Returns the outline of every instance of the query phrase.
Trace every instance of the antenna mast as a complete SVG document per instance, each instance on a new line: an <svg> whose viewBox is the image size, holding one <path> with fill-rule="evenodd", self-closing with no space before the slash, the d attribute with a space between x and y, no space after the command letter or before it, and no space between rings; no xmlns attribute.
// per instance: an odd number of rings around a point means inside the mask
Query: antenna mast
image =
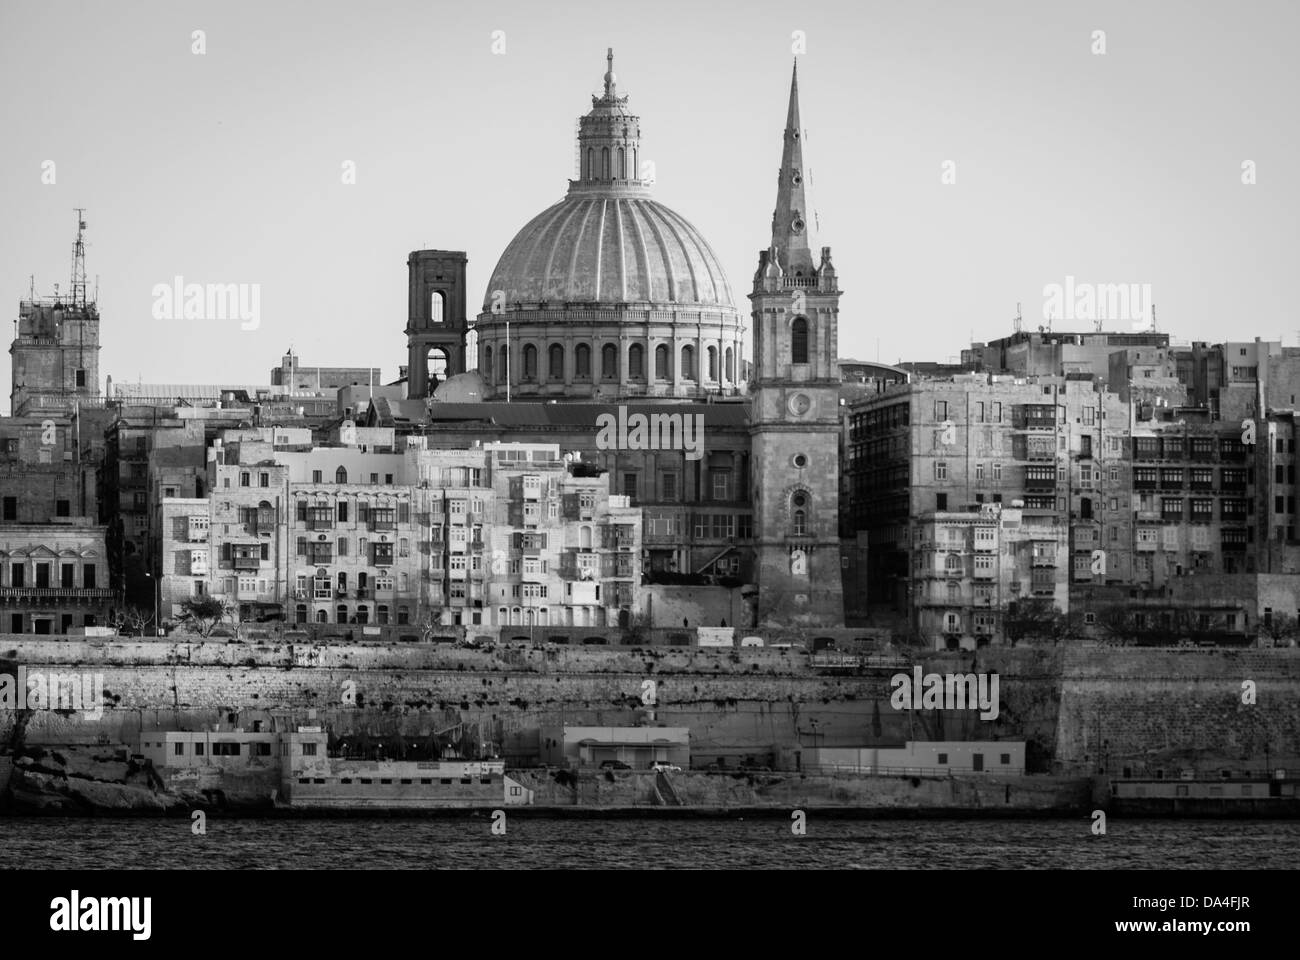
<svg viewBox="0 0 1300 960"><path fill-rule="evenodd" d="M1151 307L1152 317L1151 326L1151 330L1153 333L1157 331L1156 318L1156 306L1153 301Z"/></svg>
<svg viewBox="0 0 1300 960"><path fill-rule="evenodd" d="M72 307L86 307L86 278L84 240L83 235L86 225L84 218L84 208L73 208L78 214L78 231L73 250L71 285Z"/></svg>
<svg viewBox="0 0 1300 960"><path fill-rule="evenodd" d="M1022 306L1019 301L1017 304L1017 313L1013 321L1014 328L1014 332L1017 333L1021 332L1023 319L1022 316Z"/></svg>

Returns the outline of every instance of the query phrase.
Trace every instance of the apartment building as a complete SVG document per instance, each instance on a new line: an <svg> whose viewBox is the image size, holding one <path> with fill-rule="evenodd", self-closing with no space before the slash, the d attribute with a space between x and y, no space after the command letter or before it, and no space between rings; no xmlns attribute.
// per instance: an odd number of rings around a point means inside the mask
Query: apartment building
<svg viewBox="0 0 1300 960"><path fill-rule="evenodd" d="M1021 509L985 502L977 512L938 511L918 517L913 527L913 562L912 593L914 621L918 634L937 649L975 648L1001 637L1005 616L1020 600L1043 598L1065 612L1069 603L1067 527L1041 521Z"/></svg>
<svg viewBox="0 0 1300 960"><path fill-rule="evenodd" d="M641 512L625 496L609 495L604 474L572 456L562 457L557 444L488 443L465 450L427 449L421 437L409 437L399 452L391 428L364 428L345 421L323 446L313 444L310 431L260 428L227 431L213 447L208 469L210 495L204 499L167 496L175 487L163 487L157 513L163 617L178 615L185 598L207 593L233 604L242 620L284 619L296 623L423 625L429 623L476 625L600 625L629 622L640 607Z"/></svg>

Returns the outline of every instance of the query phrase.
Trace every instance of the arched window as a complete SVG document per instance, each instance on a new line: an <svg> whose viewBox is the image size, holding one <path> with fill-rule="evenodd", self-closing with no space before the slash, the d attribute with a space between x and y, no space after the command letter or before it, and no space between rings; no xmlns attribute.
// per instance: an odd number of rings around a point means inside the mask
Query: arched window
<svg viewBox="0 0 1300 960"><path fill-rule="evenodd" d="M724 354L724 366L726 379L730 384L735 382L734 360L733 348L727 347Z"/></svg>
<svg viewBox="0 0 1300 960"><path fill-rule="evenodd" d="M524 348L523 355L523 379L527 381L536 379L537 375L537 350L535 345L531 344L527 344Z"/></svg>
<svg viewBox="0 0 1300 960"><path fill-rule="evenodd" d="M328 613L326 609L321 609L316 612L315 618L317 623L328 623Z"/></svg>
<svg viewBox="0 0 1300 960"><path fill-rule="evenodd" d="M655 348L655 378L658 380L667 380L669 376L668 363L669 353L666 345L660 344Z"/></svg>
<svg viewBox="0 0 1300 960"><path fill-rule="evenodd" d="M498 364L499 370L498 381L504 384L508 382L509 372L509 347L503 347L499 349L499 359Z"/></svg>
<svg viewBox="0 0 1300 960"><path fill-rule="evenodd" d="M602 349L602 379L611 380L618 378L618 352L617 347L612 344L606 344Z"/></svg>
<svg viewBox="0 0 1300 960"><path fill-rule="evenodd" d="M488 344L484 349L484 353L483 362L481 368L488 383L492 383L493 374L492 357L492 347Z"/></svg>
<svg viewBox="0 0 1300 960"><path fill-rule="evenodd" d="M808 331L807 320L802 317L796 317L792 323L791 334L791 362L797 364L808 364Z"/></svg>
<svg viewBox="0 0 1300 960"><path fill-rule="evenodd" d="M549 349L549 362L548 379L555 381L562 381L564 378L564 349L562 345L558 344L552 344Z"/></svg>
<svg viewBox="0 0 1300 960"><path fill-rule="evenodd" d="M426 361L429 391L430 393L439 384L447 379L449 366L448 353L442 348L435 347L428 350Z"/></svg>
<svg viewBox="0 0 1300 960"><path fill-rule="evenodd" d="M809 499L806 493L798 490L791 498L792 514L792 534L797 535L805 535L807 531L807 509L809 505Z"/></svg>
<svg viewBox="0 0 1300 960"><path fill-rule="evenodd" d="M711 345L707 347L707 375L709 381L716 381L718 377L717 349Z"/></svg>
<svg viewBox="0 0 1300 960"><path fill-rule="evenodd" d="M594 178L594 148L589 148L586 155L586 165L584 179L590 179Z"/></svg>
<svg viewBox="0 0 1300 960"><path fill-rule="evenodd" d="M592 532L590 526L581 526L579 536L580 538L579 549L590 549L592 545Z"/></svg>
<svg viewBox="0 0 1300 960"><path fill-rule="evenodd" d="M295 610L295 623L304 624L308 622L308 613L306 604L297 604Z"/></svg>
<svg viewBox="0 0 1300 960"><path fill-rule="evenodd" d="M601 178L605 180L610 179L610 152L608 146L602 149L602 169Z"/></svg>
<svg viewBox="0 0 1300 960"><path fill-rule="evenodd" d="M348 607L344 604L339 604L336 609L336 623L341 624L346 624L348 620Z"/></svg>
<svg viewBox="0 0 1300 960"><path fill-rule="evenodd" d="M633 148L631 156L632 160L632 178L639 179L640 174L638 165L637 164L638 152L636 148Z"/></svg>
<svg viewBox="0 0 1300 960"><path fill-rule="evenodd" d="M960 601L961 595L961 586L959 582L955 580L950 580L947 584L947 592L949 602L955 603Z"/></svg>
<svg viewBox="0 0 1300 960"><path fill-rule="evenodd" d="M381 625L386 625L390 622L389 617L389 609L387 605L381 604L376 607L377 623Z"/></svg>
<svg viewBox="0 0 1300 960"><path fill-rule="evenodd" d="M346 484L348 481L347 477L348 477L346 469L342 466L339 466L336 471L335 478L335 482L338 484Z"/></svg>
<svg viewBox="0 0 1300 960"><path fill-rule="evenodd" d="M692 380L696 379L695 364L695 352L693 346L687 345L682 348L681 355L681 378Z"/></svg>
<svg viewBox="0 0 1300 960"><path fill-rule="evenodd" d="M505 606L498 608L498 625L504 625L508 624L508 610Z"/></svg>
<svg viewBox="0 0 1300 960"><path fill-rule="evenodd" d="M960 573L962 570L962 561L959 555L955 554L948 554L945 559L945 571L949 573Z"/></svg>
<svg viewBox="0 0 1300 960"><path fill-rule="evenodd" d="M591 352L590 347L586 344L579 344L575 349L575 377L579 379L590 379L591 375Z"/></svg>
<svg viewBox="0 0 1300 960"><path fill-rule="evenodd" d="M356 619L358 624L364 624L368 623L369 611L367 605L358 605Z"/></svg>
<svg viewBox="0 0 1300 960"><path fill-rule="evenodd" d="M624 148L620 147L617 150L617 175L619 179L626 179L626 174L625 153Z"/></svg>
<svg viewBox="0 0 1300 960"><path fill-rule="evenodd" d="M644 379L644 351L642 346L638 344L633 344L629 349L628 361L629 375L630 379Z"/></svg>
<svg viewBox="0 0 1300 960"><path fill-rule="evenodd" d="M429 318L430 324L442 324L444 320L445 297L442 291L432 291L430 299L430 313Z"/></svg>

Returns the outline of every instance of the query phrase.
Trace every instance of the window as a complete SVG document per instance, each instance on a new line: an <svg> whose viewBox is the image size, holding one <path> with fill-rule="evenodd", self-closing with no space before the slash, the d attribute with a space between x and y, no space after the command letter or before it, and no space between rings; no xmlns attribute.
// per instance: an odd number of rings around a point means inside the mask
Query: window
<svg viewBox="0 0 1300 960"><path fill-rule="evenodd" d="M939 421L943 421L947 419L947 410L948 406L947 401L935 401L934 410L934 418Z"/></svg>
<svg viewBox="0 0 1300 960"><path fill-rule="evenodd" d="M56 516L61 517L66 517L70 516L70 501L66 499L60 499L56 501Z"/></svg>
<svg viewBox="0 0 1300 960"><path fill-rule="evenodd" d="M948 765L948 753L939 753L937 756L937 763L940 765Z"/></svg>
<svg viewBox="0 0 1300 960"><path fill-rule="evenodd" d="M591 375L591 352L590 347L586 344L579 344L575 349L575 376L579 379L590 379Z"/></svg>
<svg viewBox="0 0 1300 960"><path fill-rule="evenodd" d="M711 470L712 498L716 500L726 500L730 499L731 476L731 470Z"/></svg>
<svg viewBox="0 0 1300 960"><path fill-rule="evenodd" d="M637 496L637 482L638 474L634 472L623 473L623 495L627 496L635 500Z"/></svg>
<svg viewBox="0 0 1300 960"><path fill-rule="evenodd" d="M978 462L975 467L975 479L977 483L983 483L985 480L985 464L982 462Z"/></svg>
<svg viewBox="0 0 1300 960"><path fill-rule="evenodd" d="M323 479L321 470L312 470L312 482L317 484L322 483Z"/></svg>
<svg viewBox="0 0 1300 960"><path fill-rule="evenodd" d="M999 461L992 464L992 475L993 481L998 482L1002 481L1002 465Z"/></svg>
<svg viewBox="0 0 1300 960"><path fill-rule="evenodd" d="M346 484L348 481L348 477L346 469L340 465L336 470L335 479L335 483L340 484Z"/></svg>
<svg viewBox="0 0 1300 960"><path fill-rule="evenodd" d="M687 345L682 348L681 355L681 378L692 380L696 379L695 362L695 352L693 346Z"/></svg>
<svg viewBox="0 0 1300 960"><path fill-rule="evenodd" d="M523 355L523 380L535 380L537 376L537 347L531 343L524 346Z"/></svg>
<svg viewBox="0 0 1300 960"><path fill-rule="evenodd" d="M678 475L674 473L664 473L661 478L662 499L665 501L676 501L678 498Z"/></svg>
<svg viewBox="0 0 1300 960"><path fill-rule="evenodd" d="M709 381L718 381L718 360L716 347L709 345L706 350L707 364L707 377Z"/></svg>
<svg viewBox="0 0 1300 960"><path fill-rule="evenodd" d="M795 364L808 364L808 325L805 317L795 317L791 327L791 362Z"/></svg>
<svg viewBox="0 0 1300 960"><path fill-rule="evenodd" d="M634 379L643 379L645 374L644 369L644 350L642 346L638 344L633 344L629 349L628 360L629 374L629 378Z"/></svg>
<svg viewBox="0 0 1300 960"><path fill-rule="evenodd" d="M666 345L660 344L655 349L655 378L658 380L667 380L669 376L668 363L669 352Z"/></svg>
<svg viewBox="0 0 1300 960"><path fill-rule="evenodd" d="M603 380L614 380L618 378L618 352L617 347L612 344L607 344L602 347L601 356L602 371L601 376Z"/></svg>
<svg viewBox="0 0 1300 960"><path fill-rule="evenodd" d="M947 469L947 465L946 461L935 461L934 466L934 479L938 481L944 481L948 479Z"/></svg>
<svg viewBox="0 0 1300 960"><path fill-rule="evenodd" d="M250 472L241 472L239 485L242 487L246 487L250 486Z"/></svg>
<svg viewBox="0 0 1300 960"><path fill-rule="evenodd" d="M554 344L549 347L548 354L549 360L548 379L555 381L562 381L564 377L564 349L562 345L558 344Z"/></svg>
<svg viewBox="0 0 1300 960"><path fill-rule="evenodd" d="M265 472L259 472L259 487L265 488L269 487L270 483L269 473Z"/></svg>

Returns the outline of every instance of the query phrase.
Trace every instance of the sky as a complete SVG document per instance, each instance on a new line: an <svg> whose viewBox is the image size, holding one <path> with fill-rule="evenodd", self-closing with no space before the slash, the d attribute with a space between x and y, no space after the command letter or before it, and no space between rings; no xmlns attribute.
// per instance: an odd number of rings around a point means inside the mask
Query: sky
<svg viewBox="0 0 1300 960"><path fill-rule="evenodd" d="M1019 302L1027 328L1047 323L1045 288L1055 284L1149 284L1160 328L1178 340L1278 339L1296 345L1300 316L1289 299L1300 260L1299 5L1290 0L1095 2L992 0L981 2L663 2L603 7L563 0L473 4L445 2L86 2L2 0L0 19L0 294L14 320L34 274L38 297L67 289L77 206L86 208L87 270L102 313L100 378L158 383L264 383L289 346L305 365L377 365L391 381L405 362L406 255L417 248L466 250L471 307L476 313L495 262L524 223L562 197L574 170L574 125L602 84L606 47L614 47L619 88L642 121L642 157L655 163L654 196L693 222L720 257L743 315L759 250L768 246L792 61L797 57L815 246L830 245L841 284L840 356L887 361L953 359L968 342L1009 335ZM183 282L259 285L259 320L157 318L154 288ZM0 407L7 408L11 371L0 369Z"/></svg>

